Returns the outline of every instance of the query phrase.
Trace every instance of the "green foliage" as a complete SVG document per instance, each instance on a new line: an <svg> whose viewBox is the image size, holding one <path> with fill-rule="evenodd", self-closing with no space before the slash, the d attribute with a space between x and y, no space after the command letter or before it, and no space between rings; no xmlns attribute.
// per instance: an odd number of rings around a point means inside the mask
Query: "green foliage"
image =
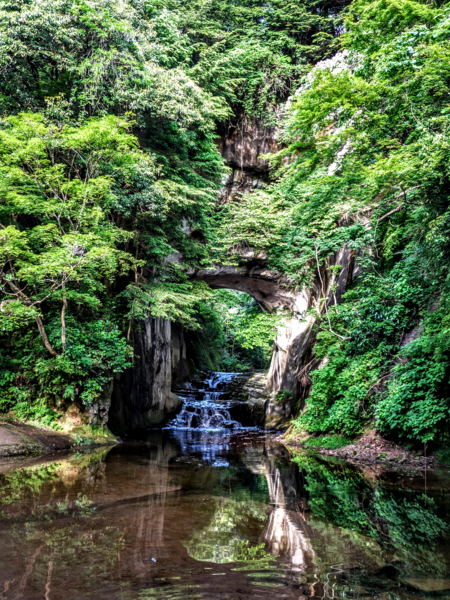
<svg viewBox="0 0 450 600"><path fill-rule="evenodd" d="M292 391L288 390L280 390L275 394L274 401L274 402L279 403L283 403L287 402L288 403L292 401L293 400L293 396Z"/></svg>
<svg viewBox="0 0 450 600"><path fill-rule="evenodd" d="M194 327L193 305L207 296L204 288L187 283L183 269L169 257L181 252L187 265L196 265L207 254L201 243L184 234L184 228L204 227L213 206L217 184L223 169L214 142L214 119L227 117L225 104L203 90L180 68L168 69L159 59L163 51L144 2L118 4L109 1L61 2L15 2L2 6L0 26L0 79L2 83L0 135L0 261L2 354L1 359L1 410L15 409L19 417L52 420L55 414L49 407L64 400L92 404L115 373L131 365L132 352L124 336L151 311L154 315L173 319ZM129 131L140 131L140 141Z"/></svg>
<svg viewBox="0 0 450 600"><path fill-rule="evenodd" d="M283 273L292 286L312 285L325 259L343 247L353 252L360 274L340 306L335 306L333 281L329 308L324 315L324 298L309 311L314 320L316 370L311 374L312 388L305 412L298 418L298 426L312 433L337 432L349 437L359 433L372 419L383 434L411 440L444 442L449 435L448 338L444 316L448 302L449 214L448 206L449 174L449 119L450 59L447 42L450 25L449 9L411 0L356 0L346 11L345 51L317 64L303 79L285 114L283 137L286 147L270 159L276 172L273 183L261 191L245 195L222 210L217 221L216 256L235 259L250 247L269 256L269 266Z"/></svg>
<svg viewBox="0 0 450 600"><path fill-rule="evenodd" d="M5 118L0 129L0 191L2 198L0 218L4 225L0 232L0 285L3 296L0 314L0 328L5 341L2 350L2 404L16 409L18 417L52 419L55 415L41 404L45 399L62 398L73 400L77 396L87 405L100 394L104 385L114 371L120 371L130 364L131 351L107 310L107 288L114 279L142 265L132 254L121 249L133 237L130 232L118 226L111 217L121 176L132 168L147 174L148 185L152 185L153 160L136 148L136 139L126 132L129 122L114 117L92 118L79 127L46 125L40 114L23 113L17 116ZM132 195L132 179L128 177L126 195ZM147 199L134 194L135 207ZM36 322L37 330L30 328L32 320ZM112 177L113 171L121 175ZM27 409L26 402L34 406Z"/></svg>
<svg viewBox="0 0 450 600"><path fill-rule="evenodd" d="M35 399L29 398L29 399L16 402L10 400L6 404L14 409L14 416L20 420L30 422L38 425L50 427L53 429L59 429L58 421L60 414L56 411L48 407L46 403ZM12 389L8 389L6 393L7 398Z"/></svg>
<svg viewBox="0 0 450 600"><path fill-rule="evenodd" d="M0 43L0 63L4 65L14 63L10 76L2 69L2 101L7 110L29 108L31 97L41 108L45 107L45 99L63 94L65 99L71 103L71 110L65 112L64 118L81 115L108 114L118 109L122 113L132 110L144 124L146 117L174 119L185 126L196 121L207 128L209 117L219 108L218 115L225 116L226 112L206 94L180 69L164 69L157 57L165 52L157 38L152 21L148 17L148 3L141 1L118 4L109 0L67 0L28 2L18 0L4 5L1 12Z"/></svg>
<svg viewBox="0 0 450 600"><path fill-rule="evenodd" d="M201 369L218 370L233 372L238 372L253 369L266 369L269 364L276 329L280 322L282 315L263 313L254 299L244 293L228 290L213 290L207 301L202 301L196 305L196 313L197 327L192 327L187 334L187 341L194 357L196 367Z"/></svg>
<svg viewBox="0 0 450 600"><path fill-rule="evenodd" d="M39 495L44 486L57 478L57 473L58 463L51 463L51 464L32 466L14 470L10 473L3 475L0 481L1 491L1 498L0 503L6 505L14 505L23 500L23 498L29 496L34 497Z"/></svg>
<svg viewBox="0 0 450 600"><path fill-rule="evenodd" d="M207 302L202 301L197 304L195 318L198 326L192 330L185 331L185 337L188 350L188 355L193 358L194 365L197 369L218 370L222 368L222 358L226 351L227 340L220 314L214 307L211 301ZM228 370L233 371L233 367ZM211 297L214 297L214 291Z"/></svg>
<svg viewBox="0 0 450 600"><path fill-rule="evenodd" d="M255 306L239 310L232 331L220 332L221 311L207 306L208 292L202 284L189 283L187 270L210 262L211 221L216 203L216 193L225 169L215 144L216 126L233 115L272 117L274 103L286 97L306 64L334 51L339 24L334 4L295 0L289 10L278 0L269 8L264 2L215 0L184 2L88 0L14 0L0 6L0 335L2 343L0 362L1 411L14 408L20 417L53 420L52 408L65 400L93 404L115 372L120 372L132 363L132 352L126 340L148 315L174 320L192 331L203 326L216 334L212 350L193 332L191 343L208 347L201 362L210 366L220 361L233 369L266 362L276 317L261 314ZM219 340L226 340L225 350L219 348ZM208 323L207 313L217 315Z"/></svg>
<svg viewBox="0 0 450 600"><path fill-rule="evenodd" d="M312 285L326 258L344 247L353 252L361 273L339 307L334 304L337 271L333 272L331 305L324 316L325 298L313 307L316 367L307 408L297 425L313 433L358 434L371 419L384 434L411 440L445 442L449 435L448 275L450 215L449 209L450 13L447 7L413 0L355 0L352 4L303 0L263 2L259 0L128 1L117 4L109 0L13 0L0 7L0 406L26 418L54 422L54 409L62 402L94 403L114 374L132 365L131 334L149 314L176 321L188 329L187 339L199 368L238 370L267 367L276 330L283 315L263 313L254 301L225 290L211 294L203 285L189 281L188 273L216 262L235 261L249 249L262 253L290 286ZM225 171L214 138L230 118L274 124L283 112L283 151L269 158L273 167L271 184L220 207L215 196ZM292 96L281 112L274 108Z"/></svg>
<svg viewBox="0 0 450 600"><path fill-rule="evenodd" d="M209 298L211 291L204 282L156 282L152 281L141 285L130 285L122 295L129 301L130 311L127 316L131 319L142 321L150 310L152 316L172 320L178 322L192 330L200 327L198 320L198 303Z"/></svg>
<svg viewBox="0 0 450 600"><path fill-rule="evenodd" d="M439 465L440 464L450 465L450 448L446 447L440 449L436 454Z"/></svg>
<svg viewBox="0 0 450 600"><path fill-rule="evenodd" d="M307 64L330 55L340 44L336 38L339 31L340 20L336 17L343 5L336 2L316 2L312 0L295 0L287 6L280 0L274 0L269 4L259 0L240 0L234 3L223 0L196 0L188 2L152 0L148 3L152 23L161 47L159 59L164 65L181 66L200 86L218 98L224 99L237 114L270 118L275 104L287 96Z"/></svg>
<svg viewBox="0 0 450 600"><path fill-rule="evenodd" d="M3 295L0 313L0 328L4 341L0 361L3 410L14 408L18 417L51 423L56 414L44 404L60 399L79 400L87 406L97 398L112 375L131 365L132 351L119 328L121 319L142 320L150 309L155 316L178 320L186 325L197 326L192 317L194 304L209 294L201 284L150 282L142 275L144 260L140 260L135 228L138 214L144 215L142 227L151 219L154 225L163 223L165 210L170 210L171 203L158 188L158 169L152 156L138 149L136 138L127 132L131 122L115 117L92 118L77 127L48 125L41 114L23 113L4 119L0 126L0 193L2 197L0 216L3 226L0 232L0 287ZM154 238L153 245L142 252L144 259L160 262L165 272L170 272L161 255L173 249L166 240L163 245ZM110 287L118 277L125 276L134 270L136 282L131 284L112 302ZM169 234L160 229L162 240ZM122 298L128 306L116 302Z"/></svg>
<svg viewBox="0 0 450 600"><path fill-rule="evenodd" d="M213 514L208 523L201 529L195 530L188 541L184 544L189 556L199 561L206 561L221 564L236 562L269 564L271 557L264 549L264 544L258 544L247 540L244 531L250 521L256 530L263 531L266 518L266 510L264 504L250 501L239 502L226 498L221 498L220 501L216 500Z"/></svg>
<svg viewBox="0 0 450 600"><path fill-rule="evenodd" d="M412 440L446 442L449 438L450 433L448 424L450 412L449 398L450 348L448 322L448 294L442 297L440 307L436 307L425 316L420 337L403 348L399 354L399 362L393 368L387 394L381 399L376 408L377 425L382 432L393 432Z"/></svg>
<svg viewBox="0 0 450 600"><path fill-rule="evenodd" d="M444 547L450 524L445 500L416 494L400 486L384 485L383 479L373 485L362 474L338 465L327 464L312 457L297 453L293 459L304 472L305 486L309 496L308 504L312 514L310 525L314 528L323 519L340 527L363 534L367 543L368 537L374 538L383 548L394 552L398 559L415 570L428 574L447 572L446 559L439 547Z"/></svg>

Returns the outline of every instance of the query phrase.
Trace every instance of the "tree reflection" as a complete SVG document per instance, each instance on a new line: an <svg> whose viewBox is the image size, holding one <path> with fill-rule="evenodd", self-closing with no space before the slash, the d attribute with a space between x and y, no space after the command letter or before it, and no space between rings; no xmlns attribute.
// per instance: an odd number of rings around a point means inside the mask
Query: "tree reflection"
<svg viewBox="0 0 450 600"><path fill-rule="evenodd" d="M117 561L123 546L124 531L118 526L105 526L104 520L97 515L94 504L87 496L97 486L101 486L105 475L104 460L108 451L103 449L86 455L75 455L55 462L16 469L0 476L0 496L1 516L4 524L0 533L2 552L1 569L4 589L0 594L1 599L12 598L42 597L49 600L54 584L60 589L65 586L61 583L76 563L80 582L93 580L99 571L99 566L113 565Z"/></svg>
<svg viewBox="0 0 450 600"><path fill-rule="evenodd" d="M299 453L294 460L303 471L305 479L305 490L308 495L308 504L311 514L310 525L323 530L324 522L336 525L342 530L348 530L351 536L362 534L377 543L378 548L395 553L396 558L402 561L413 569L435 574L448 572L450 563L448 553L448 536L450 532L449 491L439 490L435 500L431 494L426 497L422 494L403 485L401 479L398 485L390 485L388 481L367 479L362 472L337 464L330 464Z"/></svg>
<svg viewBox="0 0 450 600"><path fill-rule="evenodd" d="M262 531L267 520L267 506L252 501L240 502L225 498L219 498L214 500L216 505L212 517L206 527L193 533L192 537L184 544L189 555L199 561L206 561L220 564L243 561L260 560L267 556L263 544L249 540L249 534L253 531Z"/></svg>
<svg viewBox="0 0 450 600"><path fill-rule="evenodd" d="M371 595L371 588L398 589L398 582L430 588L425 575L443 590L449 570L448 532L450 520L449 493L436 484L428 496L388 480L371 480L355 469L298 454L294 463L283 445L246 438L243 444L213 452L196 442L181 449L175 438L154 432L144 444L124 444L109 451L71 457L51 463L16 469L0 476L0 600L16 598L55 600L63 596L68 585L76 586L75 599L103 598L135 600L143 590L172 594L168 579L203 591L215 588L217 579L207 575L233 573L236 577L236 590L258 585L259 589L288 585L286 581L295 581L287 598L297 598L298 585L302 596ZM396 591L391 600L401 600Z"/></svg>

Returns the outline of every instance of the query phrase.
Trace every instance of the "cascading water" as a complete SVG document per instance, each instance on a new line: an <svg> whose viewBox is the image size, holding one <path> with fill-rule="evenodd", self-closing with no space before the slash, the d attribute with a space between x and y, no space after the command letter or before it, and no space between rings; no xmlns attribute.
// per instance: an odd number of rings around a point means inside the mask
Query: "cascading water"
<svg viewBox="0 0 450 600"><path fill-rule="evenodd" d="M227 395L227 387L236 376L240 375L237 373L212 372L203 381L191 384L177 392L184 400L181 412L168 424L168 428L175 429L200 429L215 430L228 429L234 430L242 428L241 424L231 418L229 410L230 402L223 397Z"/></svg>

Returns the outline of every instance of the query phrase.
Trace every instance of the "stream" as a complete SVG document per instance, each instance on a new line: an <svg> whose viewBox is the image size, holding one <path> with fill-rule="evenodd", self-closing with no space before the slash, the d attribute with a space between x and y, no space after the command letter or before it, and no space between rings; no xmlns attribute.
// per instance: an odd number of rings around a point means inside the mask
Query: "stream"
<svg viewBox="0 0 450 600"><path fill-rule="evenodd" d="M305 453L294 454L271 434L253 427L244 427L230 416L227 388L232 374L213 374L209 379L186 390L184 408L165 429L147 431L138 438L114 446L37 458L0 461L0 599L51 600L263 599L350 598L401 600L420 598L450 598L450 471L446 469L424 472L399 467L391 472L358 468Z"/></svg>

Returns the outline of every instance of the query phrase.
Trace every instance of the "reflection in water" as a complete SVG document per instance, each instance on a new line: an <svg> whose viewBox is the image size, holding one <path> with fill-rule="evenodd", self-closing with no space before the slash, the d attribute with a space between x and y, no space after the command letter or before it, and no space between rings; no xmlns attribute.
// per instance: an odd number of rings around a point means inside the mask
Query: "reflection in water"
<svg viewBox="0 0 450 600"><path fill-rule="evenodd" d="M255 502L248 502L244 504L230 499L221 498L216 500L213 514L207 526L200 530L194 531L190 539L185 545L189 555L197 560L212 562L216 564L230 563L244 561L259 560L267 555L264 548L264 544L249 544L248 535L249 529L261 530L267 519L267 508L264 504Z"/></svg>
<svg viewBox="0 0 450 600"><path fill-rule="evenodd" d="M292 475L292 469L283 473L275 466L274 461L265 461L265 473L268 484L272 510L268 521L261 538L270 549L270 553L274 555L280 554L289 558L292 564L302 568L314 564L314 552L308 534L305 530L305 516L300 512L293 510L294 506L288 506L293 497L288 497L285 490L290 488L286 485L286 475ZM294 493L298 490L294 486Z"/></svg>
<svg viewBox="0 0 450 600"><path fill-rule="evenodd" d="M323 527L323 523L334 523L342 530L351 530L353 536L363 534L365 538L377 541L380 547L392 551L396 561L401 562L404 574L412 570L417 574L432 574L437 577L450 573L450 556L448 550L450 519L448 504L450 497L450 483L447 472L442 472L438 478L428 476L428 494L424 493L424 475L419 472L407 479L404 475L394 472L374 484L369 474L362 474L354 469L340 465L331 466L300 454L294 461L305 471L305 489L308 495L308 505L312 514L310 523L316 527Z"/></svg>
<svg viewBox="0 0 450 600"><path fill-rule="evenodd" d="M393 474L380 480L338 464L330 465L302 455L292 462L285 448L252 431L230 434L187 431L150 432L145 442L124 444L105 451L63 457L53 462L32 461L0 474L0 599L139 600L161 598L303 598L310 596L337 598L361 597L400 600L436 594L445 599L450 589L449 538L450 511L448 504L450 485L445 474L428 478L428 497L423 497L422 480Z"/></svg>
<svg viewBox="0 0 450 600"><path fill-rule="evenodd" d="M225 467L229 465L227 458L229 449L230 435L225 432L220 432L208 431L200 432L197 430L178 430L175 435L178 443L181 456L187 456L195 453L201 456L202 465L208 465L217 467L221 466Z"/></svg>

